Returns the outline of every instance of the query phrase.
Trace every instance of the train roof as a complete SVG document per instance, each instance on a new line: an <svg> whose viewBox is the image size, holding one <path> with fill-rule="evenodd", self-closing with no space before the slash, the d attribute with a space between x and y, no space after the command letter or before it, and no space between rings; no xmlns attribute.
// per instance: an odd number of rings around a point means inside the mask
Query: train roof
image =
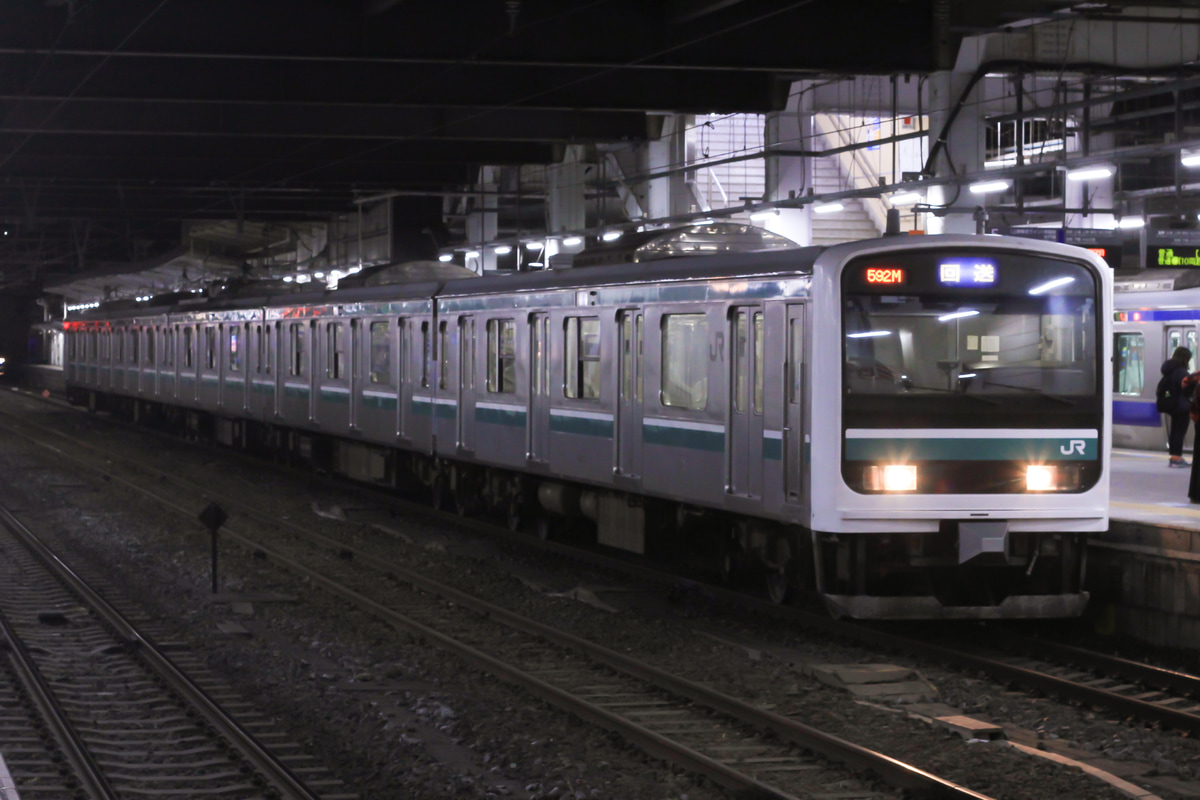
<svg viewBox="0 0 1200 800"><path fill-rule="evenodd" d="M1118 310L1189 308L1200 306L1200 269L1179 269L1169 270L1147 269L1133 274L1117 277L1114 281L1114 308Z"/></svg>

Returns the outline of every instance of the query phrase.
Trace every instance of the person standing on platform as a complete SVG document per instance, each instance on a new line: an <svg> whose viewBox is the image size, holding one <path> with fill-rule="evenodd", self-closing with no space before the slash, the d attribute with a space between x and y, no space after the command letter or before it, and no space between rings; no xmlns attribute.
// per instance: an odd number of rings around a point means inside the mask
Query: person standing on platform
<svg viewBox="0 0 1200 800"><path fill-rule="evenodd" d="M1188 366L1193 353L1187 348L1180 346L1175 349L1171 358L1164 362L1160 369L1163 377L1156 392L1158 410L1169 416L1168 450L1170 458L1169 467L1185 467L1191 464L1183 458L1183 445L1189 421L1189 400L1183 382L1189 378Z"/></svg>
<svg viewBox="0 0 1200 800"><path fill-rule="evenodd" d="M1200 384L1200 370L1189 375L1184 379L1183 384L1185 391L1191 391L1191 398L1189 402L1189 416L1195 426L1195 430L1200 430L1200 391L1195 390ZM1194 449L1189 484L1188 496L1191 503L1200 503L1200 468L1197 464L1196 454Z"/></svg>

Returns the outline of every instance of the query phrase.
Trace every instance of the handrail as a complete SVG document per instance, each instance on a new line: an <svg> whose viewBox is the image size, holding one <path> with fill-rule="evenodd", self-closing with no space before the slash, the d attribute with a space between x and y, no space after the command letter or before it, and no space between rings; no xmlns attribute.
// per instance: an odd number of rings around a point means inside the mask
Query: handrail
<svg viewBox="0 0 1200 800"><path fill-rule="evenodd" d="M846 175L853 189L863 189L877 185L875 180L869 178L873 171L873 166L864 158L861 148L839 152L835 155L841 166L841 172ZM832 140L836 148L857 143L836 120L835 115L819 113L814 115L814 123L817 133L827 140ZM872 224L882 233L886 229L887 210L892 206L881 198L864 197L859 199Z"/></svg>

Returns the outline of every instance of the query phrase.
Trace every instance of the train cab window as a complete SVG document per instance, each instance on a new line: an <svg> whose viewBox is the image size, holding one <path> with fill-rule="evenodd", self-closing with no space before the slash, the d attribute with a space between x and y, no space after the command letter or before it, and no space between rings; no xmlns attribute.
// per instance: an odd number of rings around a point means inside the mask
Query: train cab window
<svg viewBox="0 0 1200 800"><path fill-rule="evenodd" d="M206 369L216 369L217 361L216 357L217 349L217 330L214 326L205 327L205 365Z"/></svg>
<svg viewBox="0 0 1200 800"><path fill-rule="evenodd" d="M1115 333L1114 352L1116 361L1113 374L1114 382L1113 392L1122 395L1140 396L1143 392L1145 379L1144 350L1144 337L1142 333Z"/></svg>
<svg viewBox="0 0 1200 800"><path fill-rule="evenodd" d="M345 371L345 339L344 326L340 323L329 323L326 328L327 378L336 380L343 378Z"/></svg>
<svg viewBox="0 0 1200 800"><path fill-rule="evenodd" d="M432 345L430 333L430 322L421 322L421 335L422 339L421 352L421 386L428 388L430 385L430 378L429 369L432 362Z"/></svg>
<svg viewBox="0 0 1200 800"><path fill-rule="evenodd" d="M190 327L183 328L184 366L191 369L195 363L194 353L195 349L194 338L194 329Z"/></svg>
<svg viewBox="0 0 1200 800"><path fill-rule="evenodd" d="M375 321L370 324L370 382L374 384L391 384L391 352L390 323L386 321Z"/></svg>
<svg viewBox="0 0 1200 800"><path fill-rule="evenodd" d="M515 341L516 325L514 320L489 320L487 324L488 349L487 388L490 393L515 393L516 389L515 364L516 360L516 345Z"/></svg>
<svg viewBox="0 0 1200 800"><path fill-rule="evenodd" d="M565 363L564 388L565 396L569 398L595 400L600 398L601 366L600 323L597 317L568 317L565 321Z"/></svg>
<svg viewBox="0 0 1200 800"><path fill-rule="evenodd" d="M450 338L447 321L443 321L439 323L439 338L438 342L439 354L439 363L438 388L443 389L448 389L448 376L450 365Z"/></svg>
<svg viewBox="0 0 1200 800"><path fill-rule="evenodd" d="M662 319L662 367L661 400L664 406L696 410L703 409L707 406L708 383L708 328L706 316L702 313L665 315Z"/></svg>

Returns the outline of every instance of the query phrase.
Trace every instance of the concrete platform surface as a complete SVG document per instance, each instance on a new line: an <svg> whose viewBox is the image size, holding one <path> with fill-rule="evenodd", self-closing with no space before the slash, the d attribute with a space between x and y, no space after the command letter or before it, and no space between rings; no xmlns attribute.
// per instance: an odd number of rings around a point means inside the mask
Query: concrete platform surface
<svg viewBox="0 0 1200 800"><path fill-rule="evenodd" d="M1169 468L1167 454L1133 450L1115 449L1113 453L1110 498L1110 516L1113 521L1133 522L1149 525L1200 531L1200 504L1190 503L1187 495L1191 468Z"/></svg>

